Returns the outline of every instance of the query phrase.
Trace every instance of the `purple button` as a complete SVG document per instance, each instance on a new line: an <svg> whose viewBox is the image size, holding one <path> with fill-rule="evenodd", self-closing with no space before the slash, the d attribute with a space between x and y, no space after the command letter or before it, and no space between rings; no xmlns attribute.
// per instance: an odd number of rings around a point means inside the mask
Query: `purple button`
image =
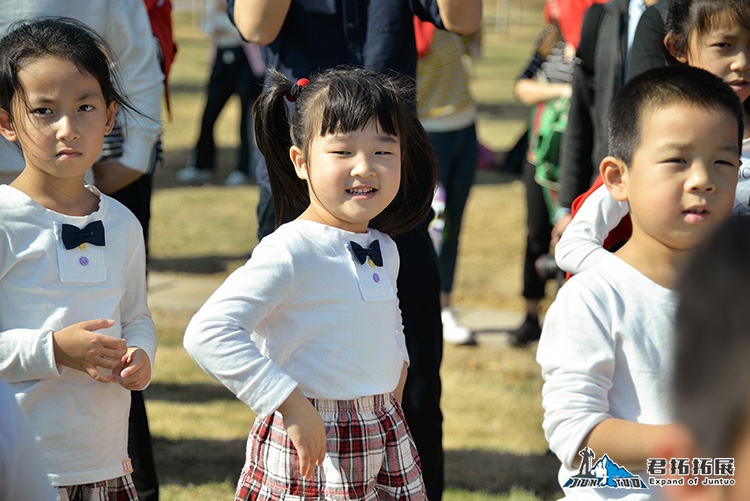
<svg viewBox="0 0 750 501"><path fill-rule="evenodd" d="M87 257L84 256L79 259L79 263L83 266L87 266L89 263L89 261Z"/></svg>
<svg viewBox="0 0 750 501"><path fill-rule="evenodd" d="M380 279L379 274L377 273L373 273L372 277L375 283L379 283Z"/></svg>

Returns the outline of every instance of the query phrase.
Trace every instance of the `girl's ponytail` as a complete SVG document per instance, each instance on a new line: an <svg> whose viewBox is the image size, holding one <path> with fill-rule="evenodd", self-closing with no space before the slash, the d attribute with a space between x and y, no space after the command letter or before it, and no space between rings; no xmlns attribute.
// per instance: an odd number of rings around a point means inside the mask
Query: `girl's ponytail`
<svg viewBox="0 0 750 501"><path fill-rule="evenodd" d="M269 70L268 87L256 100L253 109L254 127L256 143L265 160L270 182L275 214L276 227L295 218L305 210L309 204L309 194L306 182L298 177L289 154L292 144L289 118L291 111L286 97L290 95L293 85L287 77L275 70Z"/></svg>

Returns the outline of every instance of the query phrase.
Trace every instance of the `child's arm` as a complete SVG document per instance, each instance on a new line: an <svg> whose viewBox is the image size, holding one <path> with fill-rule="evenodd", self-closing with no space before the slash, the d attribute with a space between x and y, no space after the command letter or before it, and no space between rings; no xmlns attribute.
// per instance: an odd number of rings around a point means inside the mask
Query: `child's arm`
<svg viewBox="0 0 750 501"><path fill-rule="evenodd" d="M303 477L308 479L312 477L316 465L321 466L326 453L326 433L322 418L318 412L300 389L296 388L278 409L279 413L283 416L284 425L291 440L299 456L300 464L300 472Z"/></svg>
<svg viewBox="0 0 750 501"><path fill-rule="evenodd" d="M585 438L579 449L587 446L596 451L606 451L609 457L619 465L629 469L642 470L646 464L648 458L653 457L654 449L654 444L661 440L673 425L654 425L638 423L621 419L609 418L596 425Z"/></svg>
<svg viewBox="0 0 750 501"><path fill-rule="evenodd" d="M275 307L287 301L293 292L294 274L290 254L279 247L272 248L262 243L254 249L251 260L230 275L192 318L186 330L183 340L184 347L188 353L206 373L222 383L259 416L267 416L278 409L297 386L297 382L287 374L272 360L263 355L251 336L256 324L269 315Z"/></svg>
<svg viewBox="0 0 750 501"><path fill-rule="evenodd" d="M115 376L114 380L128 390L141 390L147 387L151 380L156 349L156 331L147 302L146 264L145 247L140 226L134 224L129 227L130 232L128 241L131 248L128 254L126 277L126 290L120 303L120 308L122 336L127 342L127 353L120 357L118 364L114 372Z"/></svg>
<svg viewBox="0 0 750 501"><path fill-rule="evenodd" d="M408 370L408 363L404 362L399 382L396 389L393 391L396 396L398 401L402 402L404 388L407 376Z"/></svg>
<svg viewBox="0 0 750 501"><path fill-rule="evenodd" d="M587 198L566 228L555 248L555 258L558 265L562 270L576 274L607 258L610 254L602 245L610 231L616 227L629 211L629 205L625 202L618 202L611 196L605 185L602 185Z"/></svg>
<svg viewBox="0 0 750 501"><path fill-rule="evenodd" d="M652 336L648 341L654 357L653 373L644 373L644 363L636 351L629 352L630 356L621 353L622 344L628 344L633 351L641 348L618 329L624 324L616 318L626 318L627 307L609 283L600 274L588 273L573 277L561 290L546 316L537 355L544 379L542 398L544 413L543 428L551 449L568 469L573 469L580 459L578 453L584 445L588 445L600 456L606 452L618 464L635 464L635 469L642 470L646 465L645 461L638 463L646 448L653 445L652 438L664 428L635 422L639 412L648 413L650 423L667 423L666 410L658 412L659 404L655 400L667 397L666 392L658 389L662 378L657 368L661 362L657 358L657 352L663 352L668 344L656 345ZM639 401L639 397L633 394L634 378L655 377L652 391L641 397L649 400ZM665 336L663 323L653 325ZM630 423L619 418L625 415L633 416Z"/></svg>
<svg viewBox="0 0 750 501"><path fill-rule="evenodd" d="M120 358L126 353L125 340L95 331L108 329L113 326L113 320L98 319L77 323L56 331L48 329L11 329L0 333L0 378L11 383L60 377L60 366L65 366L87 373L96 380L102 382L109 382L113 380L109 371L117 366Z"/></svg>

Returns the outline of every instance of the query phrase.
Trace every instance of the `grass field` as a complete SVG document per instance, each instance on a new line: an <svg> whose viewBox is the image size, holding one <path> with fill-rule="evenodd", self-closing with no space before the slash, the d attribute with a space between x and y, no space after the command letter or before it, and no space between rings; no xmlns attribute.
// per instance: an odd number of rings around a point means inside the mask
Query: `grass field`
<svg viewBox="0 0 750 501"><path fill-rule="evenodd" d="M556 460L544 454L548 448L541 431L540 379L533 348L516 349L500 342L472 347L446 346L442 369L447 501L547 500L557 497ZM172 119L165 122L166 164L157 174L153 206L151 238L151 270L198 275L215 284L245 260L256 243L254 210L258 199L256 186L225 188L220 183L235 163L238 140L238 101L231 101L217 124L216 135L220 149L214 184L195 187L179 187L174 178L175 171L183 166L197 137L208 71L208 42L199 29L199 13L179 10L174 14L179 51L172 75ZM182 335L193 310L153 308L159 342L154 381L145 393L164 500L231 499L244 456L245 441L253 419L253 413L198 368L182 349ZM467 208L454 296L458 306L482 306L521 312L521 267L525 234L523 188L514 177L491 172L479 172ZM541 0L485 1L484 56L474 64L473 92L480 108L479 133L481 141L495 150L508 150L525 130L527 110L512 99L512 84L532 50L533 41L541 28Z"/></svg>

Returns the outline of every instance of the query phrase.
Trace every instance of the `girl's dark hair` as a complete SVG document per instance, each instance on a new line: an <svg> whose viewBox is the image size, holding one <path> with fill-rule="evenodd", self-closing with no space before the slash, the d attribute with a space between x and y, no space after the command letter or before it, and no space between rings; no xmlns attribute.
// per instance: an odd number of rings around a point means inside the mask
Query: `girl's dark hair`
<svg viewBox="0 0 750 501"><path fill-rule="evenodd" d="M312 140L316 137L334 133L345 133L360 130L374 120L384 133L399 137L401 145L401 178L399 191L393 201L368 225L393 236L406 232L425 220L430 208L437 179L437 163L429 138L408 103L414 87L402 80L386 76L368 69L340 67L315 75L298 95L290 121L289 96L294 84L280 72L270 70L267 88L256 101L253 108L256 142L266 161L276 216L277 226L297 218L310 204L307 182L298 177L289 155L290 148L297 145L307 157Z"/></svg>
<svg viewBox="0 0 750 501"><path fill-rule="evenodd" d="M720 20L729 19L750 30L750 4L745 0L672 0L668 10L666 25L666 31L668 35L676 35L676 48L686 54L690 35L694 33L700 36L704 36L711 31Z"/></svg>
<svg viewBox="0 0 750 501"><path fill-rule="evenodd" d="M133 108L118 90L119 86L114 69L116 59L110 47L99 35L82 23L74 19L63 17L42 17L16 22L9 27L7 34L0 39L0 108L4 108L13 121L12 104L14 97L18 96L22 103L26 102L24 90L18 78L18 72L29 62L40 58L49 57L70 61L81 71L92 75L100 84L104 98L107 103L115 102L133 111Z"/></svg>

